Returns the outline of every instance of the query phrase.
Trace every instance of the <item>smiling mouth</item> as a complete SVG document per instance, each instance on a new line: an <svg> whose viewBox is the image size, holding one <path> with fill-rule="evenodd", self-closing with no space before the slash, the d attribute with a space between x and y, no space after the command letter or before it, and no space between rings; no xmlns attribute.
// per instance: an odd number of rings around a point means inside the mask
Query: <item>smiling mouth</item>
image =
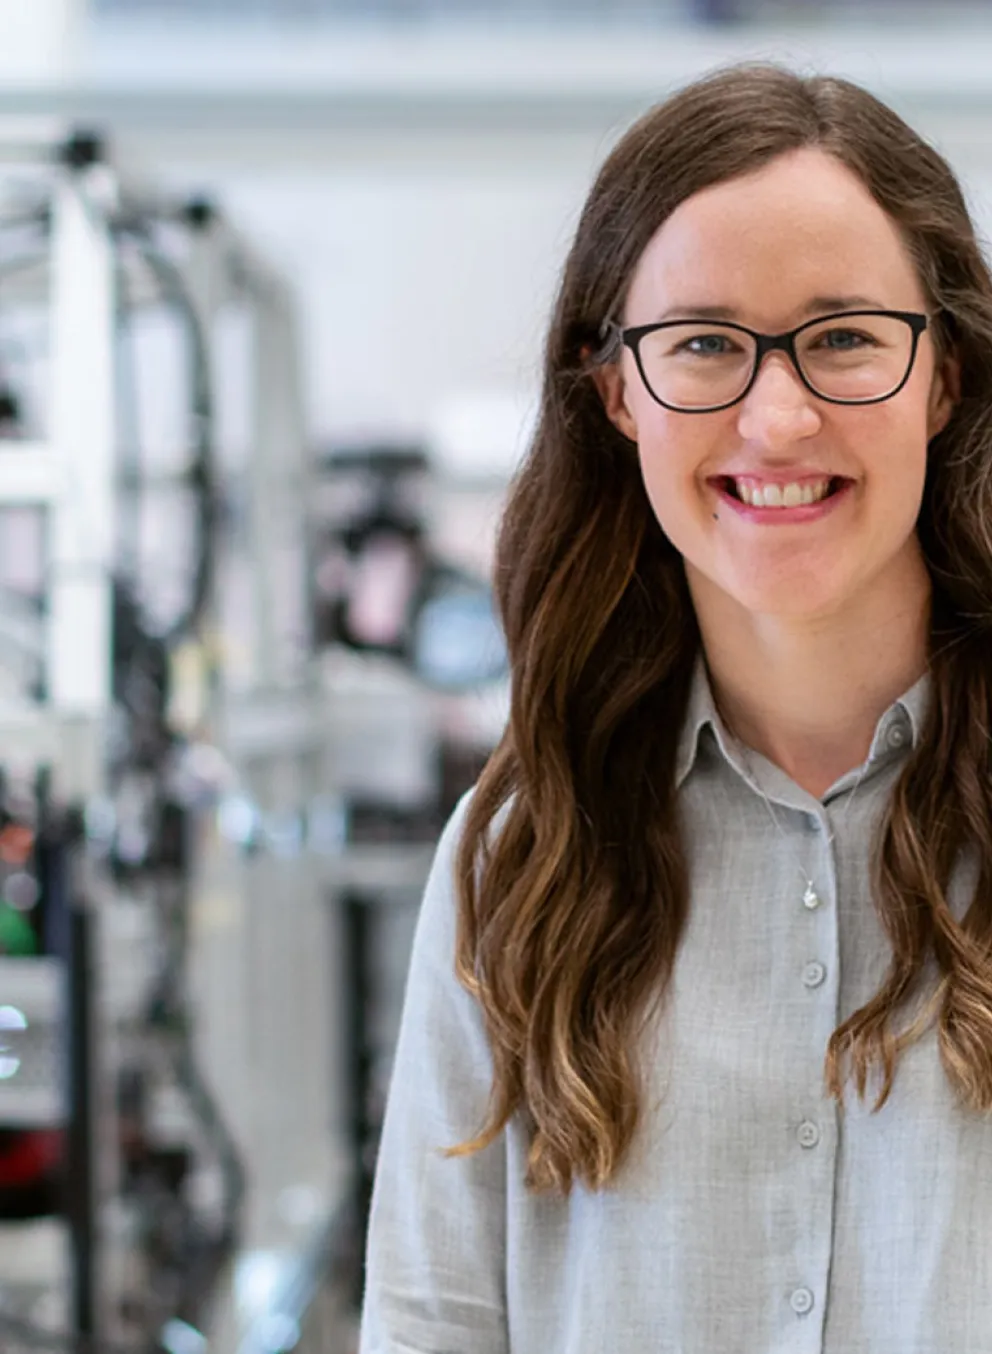
<svg viewBox="0 0 992 1354"><path fill-rule="evenodd" d="M713 482L737 501L745 502L740 493L735 479L729 476L717 477ZM821 502L831 497L851 481L844 477L835 476L830 478L825 492L814 501Z"/></svg>

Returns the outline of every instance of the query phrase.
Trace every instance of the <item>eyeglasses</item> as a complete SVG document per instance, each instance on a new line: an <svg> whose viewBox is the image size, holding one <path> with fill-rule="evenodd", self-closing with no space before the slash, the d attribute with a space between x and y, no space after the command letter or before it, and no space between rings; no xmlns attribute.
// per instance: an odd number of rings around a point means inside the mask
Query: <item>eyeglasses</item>
<svg viewBox="0 0 992 1354"><path fill-rule="evenodd" d="M777 335L763 334L736 323L695 320L675 320L623 329L609 325L633 353L646 389L658 403L675 412L704 413L727 409L744 398L752 388L765 355L776 350L786 353L805 386L820 399L841 405L864 405L884 401L896 395L907 382L929 317L915 312L864 310L833 314L807 322L793 330Z"/></svg>

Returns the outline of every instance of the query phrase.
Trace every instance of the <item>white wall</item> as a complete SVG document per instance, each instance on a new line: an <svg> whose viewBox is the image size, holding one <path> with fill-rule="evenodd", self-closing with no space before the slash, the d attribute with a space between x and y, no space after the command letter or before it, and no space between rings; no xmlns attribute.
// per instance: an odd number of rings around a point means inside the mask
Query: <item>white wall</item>
<svg viewBox="0 0 992 1354"><path fill-rule="evenodd" d="M388 434L418 437L446 399L469 390L529 391L533 386L545 319L581 201L606 138L561 136L538 143L515 135L452 144L431 137L401 157L388 153L295 155L291 144L274 164L242 166L169 152L152 164L156 175L180 186L207 187L254 242L296 284L305 332L308 396L314 429L327 438Z"/></svg>
<svg viewBox="0 0 992 1354"><path fill-rule="evenodd" d="M447 399L469 390L533 390L544 328L557 277L592 170L597 145L548 146L546 163L534 163L534 146L522 143L516 168L510 139L499 161L471 152L407 166L328 164L321 168L282 166L248 172L217 166L160 164L177 183L209 183L228 211L297 285L305 330L308 397L313 429L322 437L341 438L364 434L420 435ZM978 212L986 225L992 217L992 167L970 165L959 155Z"/></svg>
<svg viewBox="0 0 992 1354"><path fill-rule="evenodd" d="M645 41L628 32L597 44L434 42L423 37L374 47L330 42L303 52L254 46L243 70L205 41L140 95L118 106L114 129L120 153L147 174L189 187L208 187L297 284L305 322L309 405L316 434L327 439L369 434L421 435L445 400L467 390L532 391L550 298L580 206L595 168L631 116L680 81L720 61L742 56L770 56L859 77L892 101L944 150L965 178L983 226L992 222L992 31L971 28L934 34L854 32L811 47L809 41L679 38ZM105 49L101 80L134 83L153 56L133 36L112 61Z"/></svg>
<svg viewBox="0 0 992 1354"><path fill-rule="evenodd" d="M64 80L72 71L78 58L84 6L83 0L0 0L0 81L17 85L37 83L55 78Z"/></svg>

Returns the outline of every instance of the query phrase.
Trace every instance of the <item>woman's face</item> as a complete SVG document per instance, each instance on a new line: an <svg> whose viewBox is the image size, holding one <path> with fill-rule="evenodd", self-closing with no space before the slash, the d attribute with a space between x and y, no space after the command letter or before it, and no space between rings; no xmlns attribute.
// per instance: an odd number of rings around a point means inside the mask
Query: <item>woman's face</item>
<svg viewBox="0 0 992 1354"><path fill-rule="evenodd" d="M645 487L660 525L682 555L696 602L715 588L751 612L797 618L827 616L892 570L919 569L915 529L924 485L928 440L943 427L951 413L956 376L952 362L938 363L929 333L925 333L906 387L886 402L852 408L821 401L804 386L783 352L768 354L746 399L723 411L698 414L674 413L653 400L627 348L616 366L601 371L601 387L611 419L637 446ZM700 315L704 308L720 308L726 318L767 334L785 332L818 315L851 309L929 310L920 281L896 227L858 178L833 157L814 148L784 154L755 173L705 189L681 204L650 240L633 275L622 322L626 327ZM723 496L723 477L746 477L744 488L792 478L843 477L852 482L827 511L792 521L737 511Z"/></svg>

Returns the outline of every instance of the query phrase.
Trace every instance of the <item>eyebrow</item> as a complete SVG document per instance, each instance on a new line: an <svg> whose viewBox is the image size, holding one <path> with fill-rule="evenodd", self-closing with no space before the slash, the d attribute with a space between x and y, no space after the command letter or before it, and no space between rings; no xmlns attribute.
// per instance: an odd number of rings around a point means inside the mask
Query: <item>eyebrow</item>
<svg viewBox="0 0 992 1354"><path fill-rule="evenodd" d="M861 309L885 309L882 303L876 298L856 294L852 295L817 296L810 299L800 312L802 317ZM670 319L705 319L741 322L741 312L734 307L715 305L694 305L690 304L670 308L656 318L659 324Z"/></svg>

